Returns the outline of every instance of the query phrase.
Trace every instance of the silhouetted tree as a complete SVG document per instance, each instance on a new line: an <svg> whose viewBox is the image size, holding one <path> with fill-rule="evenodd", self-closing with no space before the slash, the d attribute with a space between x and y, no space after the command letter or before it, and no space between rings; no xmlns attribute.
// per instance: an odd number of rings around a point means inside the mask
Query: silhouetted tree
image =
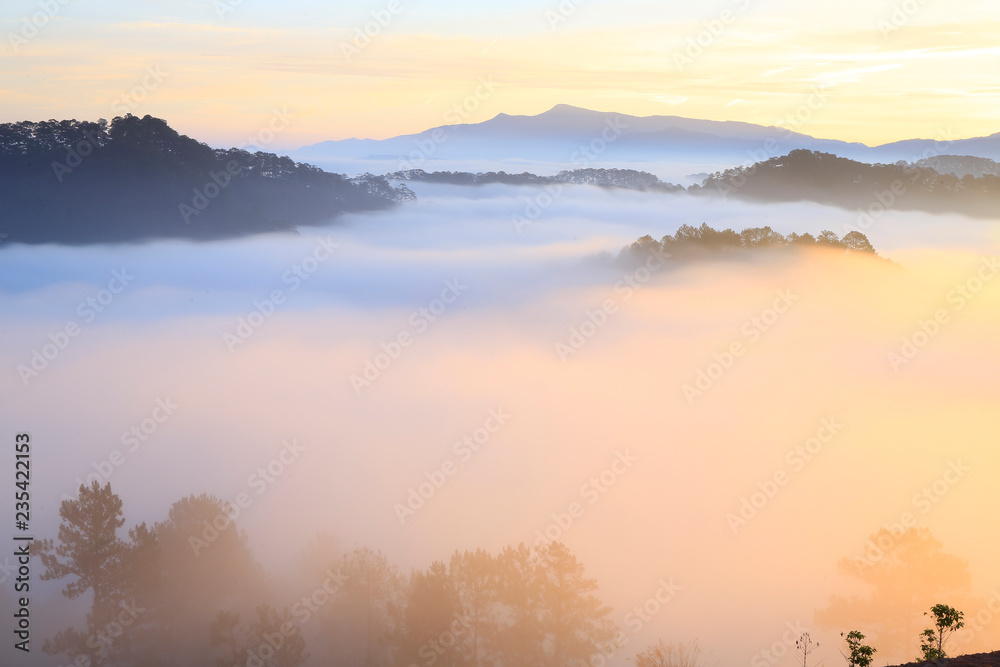
<svg viewBox="0 0 1000 667"><path fill-rule="evenodd" d="M742 231L740 234L743 248L766 248L784 245L785 241L784 237L773 230L768 226L765 227L749 228Z"/></svg>
<svg viewBox="0 0 1000 667"><path fill-rule="evenodd" d="M546 644L548 656L547 664L557 667L589 663L591 657L598 652L598 644L608 641L614 636L615 627L609 618L611 609L603 605L593 593L597 590L596 580L586 577L584 567L561 542L553 542L540 549L539 560L541 614L541 627L549 640Z"/></svg>
<svg viewBox="0 0 1000 667"><path fill-rule="evenodd" d="M803 633L796 642L796 647L802 659L802 667L808 667L808 660L810 655L820 646L818 642L813 642L809 633Z"/></svg>
<svg viewBox="0 0 1000 667"><path fill-rule="evenodd" d="M495 640L499 608L500 584L496 559L488 553L480 549L474 552L466 551L461 553L457 552L452 556L449 566L449 571L457 593L462 617L467 624L468 630L463 642L467 663L472 667L479 667L489 646Z"/></svg>
<svg viewBox="0 0 1000 667"><path fill-rule="evenodd" d="M462 616L458 593L444 563L434 561L426 572L416 571L411 575L405 604L400 625L397 631L398 663L402 665L429 663L450 667L464 664L459 645L469 630L468 620Z"/></svg>
<svg viewBox="0 0 1000 667"><path fill-rule="evenodd" d="M239 529L234 518L236 507L213 496L202 494L181 499L171 506L166 521L156 524L154 530L160 550L160 571L163 578L161 593L152 606L158 625L159 650L152 652L173 655L181 665L211 653L209 626L221 609L248 613L271 597L263 570L254 559L244 532Z"/></svg>
<svg viewBox="0 0 1000 667"><path fill-rule="evenodd" d="M932 616L934 623L934 628L925 629L921 635L921 649L925 660L937 660L949 657L944 650L944 644L951 634L964 627L964 613L944 604L937 604L923 615Z"/></svg>
<svg viewBox="0 0 1000 667"><path fill-rule="evenodd" d="M841 633L841 636L845 638L847 653L842 652L850 667L870 667L874 659L875 649L863 643L865 639L865 635L858 631L854 630L847 633Z"/></svg>
<svg viewBox="0 0 1000 667"><path fill-rule="evenodd" d="M496 642L500 659L505 664L529 667L542 665L544 632L539 623L539 615L541 606L542 584L537 555L523 543L513 547L506 547L497 558L497 566L500 585L500 600L503 606L503 620L497 629Z"/></svg>
<svg viewBox="0 0 1000 667"><path fill-rule="evenodd" d="M875 254L876 252L866 236L862 233L858 231L852 231L843 236L842 243L848 250Z"/></svg>
<svg viewBox="0 0 1000 667"><path fill-rule="evenodd" d="M75 599L87 593L92 595L91 609L86 618L86 633L72 628L62 630L44 644L43 651L52 655L66 654L73 660L84 655L94 667L111 663L119 656L126 655L130 647L128 637L124 635L112 639L112 630L122 626L117 619L129 602L130 588L127 576L132 566L130 555L143 553L149 546L145 525L134 530L131 544L119 538L118 531L124 524L121 500L106 483L102 488L96 480L90 486L80 485L76 500L63 500L59 512L61 520L57 540L44 539L34 545L33 553L38 556L45 570L41 576L41 580L59 580L72 577L61 593L69 599Z"/></svg>
<svg viewBox="0 0 1000 667"><path fill-rule="evenodd" d="M342 602L351 610L364 638L364 664L368 667L381 664L385 657L390 621L389 611L391 605L397 604L402 592L401 582L395 566L391 565L382 553L365 547L356 549L344 558L344 571L347 577Z"/></svg>

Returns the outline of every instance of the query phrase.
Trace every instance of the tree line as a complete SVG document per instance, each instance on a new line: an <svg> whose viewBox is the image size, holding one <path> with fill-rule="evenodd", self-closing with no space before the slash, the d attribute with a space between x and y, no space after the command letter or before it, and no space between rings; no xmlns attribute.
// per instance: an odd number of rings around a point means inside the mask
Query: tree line
<svg viewBox="0 0 1000 667"><path fill-rule="evenodd" d="M688 189L689 193L713 196L730 196L757 201L782 202L810 201L862 212L868 215L879 216L889 209L952 212L981 217L994 217L1000 190L1000 176L985 174L977 178L970 174L959 177L952 173L939 173L926 162L883 164L868 164L826 153L801 149L751 165L732 168L712 174L702 184Z"/></svg>
<svg viewBox="0 0 1000 667"><path fill-rule="evenodd" d="M298 585L281 585L256 562L233 506L210 495L188 496L172 504L164 521L125 528L124 505L108 484L81 485L76 498L61 502L58 536L36 542L31 552L43 565L42 579L63 582L62 595L85 602L88 609L76 623L47 638L42 650L76 667L132 666L159 667L298 667L307 663L373 667L575 667L603 665L624 646L623 635L610 618L611 609L601 602L596 581L588 576L582 563L561 543L509 546L495 554L479 549L454 552L449 558L403 574L382 552L361 546L344 553L332 536L320 533L304 550L298 563ZM873 535L864 556L840 561L842 571L872 585L871 599L833 597L829 607L816 613L820 625L831 629L861 623L890 651L906 650L917 630L910 616L915 601L964 591L968 566L942 549L925 529L894 533L883 530ZM963 611L937 603L925 613L933 623L918 635L923 660L945 659L947 639L965 625ZM666 644L662 640L630 658L637 667L696 667L700 658L698 642ZM850 667L871 667L876 651L859 629L844 633L844 657ZM806 633L799 640L804 667L815 645ZM915 574L927 568L939 574L936 588ZM918 594L896 599L914 581L924 582Z"/></svg>
<svg viewBox="0 0 1000 667"><path fill-rule="evenodd" d="M774 231L768 226L747 228L738 233L731 229L717 230L703 223L698 227L686 224L681 226L674 235L667 234L658 240L647 234L623 249L621 257L645 261L650 253L675 259L692 259L736 252L776 248L802 248L811 247L869 254L873 256L878 255L867 238L861 231L850 231L841 238L831 231L825 230L818 235L792 233L786 236Z"/></svg>
<svg viewBox="0 0 1000 667"><path fill-rule="evenodd" d="M304 551L299 568L305 587L295 592L278 587L254 559L243 531L230 519L232 507L210 495L189 496L173 504L165 520L148 527L144 522L124 532L123 503L108 484L81 486L77 498L61 502L58 537L37 542L33 552L44 566L43 580L66 581L62 594L91 601L83 624L62 630L46 640L43 650L80 667L141 664L145 667L247 666L296 667L314 655L316 664L361 665L368 667L410 666L477 667L500 665L560 667L587 664L614 640L616 628L609 618L611 610L597 598L597 585L577 558L560 542L530 548L522 543L493 554L480 550L455 552L449 559L403 575L381 552L362 547L341 554L333 537L319 535Z"/></svg>

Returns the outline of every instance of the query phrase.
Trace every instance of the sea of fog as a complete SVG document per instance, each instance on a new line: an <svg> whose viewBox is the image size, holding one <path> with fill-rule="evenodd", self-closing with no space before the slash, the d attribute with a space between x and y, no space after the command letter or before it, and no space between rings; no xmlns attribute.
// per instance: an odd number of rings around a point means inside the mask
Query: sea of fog
<svg viewBox="0 0 1000 667"><path fill-rule="evenodd" d="M34 530L54 537L60 499L90 474L100 474L123 499L127 524L162 522L172 502L205 491L227 500L250 490L254 502L238 517L260 562L278 576L291 569L306 542L321 530L335 534L345 549L363 545L383 550L405 572L466 549L559 538L583 561L630 642L611 662L622 664L654 639L701 640L711 665L794 664L791 649L772 662L761 653L782 645L789 627L809 627L828 660L838 661L839 627L819 627L814 614L836 594L868 594L857 581L838 572L838 559L865 556L870 534L910 516L969 566L973 607L1000 586L1000 542L996 530L1000 372L1000 293L993 256L1000 244L997 221L893 211L866 221L853 212L804 203L772 205L569 186L549 200L536 188L415 186L419 201L387 212L345 216L326 228L217 243L162 242L131 245L74 247L0 245L0 434L28 431L34 439ZM768 225L780 233L863 230L888 262L815 251L642 270L609 259L641 235L661 236L703 222L720 229ZM293 440L297 454L262 490L247 480ZM958 641L974 648L1000 648L999 619ZM665 582L677 588L669 602L655 602ZM41 605L59 603L54 585Z"/></svg>

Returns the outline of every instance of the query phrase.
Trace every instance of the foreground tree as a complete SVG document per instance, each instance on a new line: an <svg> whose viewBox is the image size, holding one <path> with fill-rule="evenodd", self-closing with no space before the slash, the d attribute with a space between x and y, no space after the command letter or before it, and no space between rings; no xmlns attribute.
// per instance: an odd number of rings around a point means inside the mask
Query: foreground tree
<svg viewBox="0 0 1000 667"><path fill-rule="evenodd" d="M128 650L127 636L122 636L111 641L109 629L117 620L128 600L129 590L126 578L130 568L129 556L134 545L137 551L144 549L148 533L143 526L132 534L140 543L131 545L117 536L124 523L121 500L106 483L102 488L96 480L89 487L80 485L77 499L62 501L59 512L61 520L57 541L47 539L39 541L33 549L45 569L41 580L59 580L69 577L74 578L61 591L66 598L75 599L89 592L92 596L91 609L86 618L86 634L72 628L60 631L43 645L43 651L52 655L67 654L73 661L84 655L94 667L110 663Z"/></svg>
<svg viewBox="0 0 1000 667"><path fill-rule="evenodd" d="M453 667L462 664L456 645L469 629L461 617L458 594L445 565L435 561L426 572L418 571L411 574L405 608L401 614L401 621L397 632L398 664L407 665L433 661L443 667Z"/></svg>
<svg viewBox="0 0 1000 667"><path fill-rule="evenodd" d="M964 613L944 604L936 604L924 615L933 617L935 627L926 629L921 633L921 649L925 660L935 660L947 658L944 646L947 639L955 632L964 626Z"/></svg>
<svg viewBox="0 0 1000 667"><path fill-rule="evenodd" d="M841 636L845 638L847 649L846 653L842 652L850 667L870 667L873 661L873 657L876 650L870 646L863 644L866 636L859 631L853 630L847 633L841 633Z"/></svg>
<svg viewBox="0 0 1000 667"><path fill-rule="evenodd" d="M497 562L493 556L482 549L473 552L467 551L453 555L449 564L449 571L458 596L460 614L468 629L461 644L465 659L470 667L478 667L485 662L484 656L496 636L499 608L500 582L498 577Z"/></svg>
<svg viewBox="0 0 1000 667"><path fill-rule="evenodd" d="M598 588L595 580L586 576L583 565L573 556L565 545L559 542L552 542L540 550L539 555L541 616L540 625L547 638L549 664L558 667L590 663L590 657L599 652L598 645L613 639L615 627L609 618L611 609L607 607L593 594Z"/></svg>
<svg viewBox="0 0 1000 667"><path fill-rule="evenodd" d="M500 662L509 665L535 666L543 663L542 645L544 640L544 634L538 622L538 618L541 601L541 585L537 555L523 543L514 547L507 547L496 557L503 622L497 627L496 642Z"/></svg>
<svg viewBox="0 0 1000 667"><path fill-rule="evenodd" d="M390 612L400 599L402 592L402 585L396 569L380 551L374 551L368 548L359 548L344 558L344 572L347 577L342 601L353 613L353 622L364 638L364 666L369 667L380 664L384 661L391 617Z"/></svg>
<svg viewBox="0 0 1000 667"><path fill-rule="evenodd" d="M796 647L802 659L802 663L803 667L808 667L808 662L809 656L821 645L817 642L813 642L809 633L803 633L797 641L796 643Z"/></svg>
<svg viewBox="0 0 1000 667"><path fill-rule="evenodd" d="M212 651L209 627L220 609L249 614L272 597L266 583L263 570L253 557L246 534L238 527L235 507L213 496L203 494L182 498L171 506L166 520L155 525L154 530L160 550L159 572L163 578L161 593L152 601L150 614L155 618L159 631L148 646L147 655L170 655L173 664L184 665L194 664Z"/></svg>

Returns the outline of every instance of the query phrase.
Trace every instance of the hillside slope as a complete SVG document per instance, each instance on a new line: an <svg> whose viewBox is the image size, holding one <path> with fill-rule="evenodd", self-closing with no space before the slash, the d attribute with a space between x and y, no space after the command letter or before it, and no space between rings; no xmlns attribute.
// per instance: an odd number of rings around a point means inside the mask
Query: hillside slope
<svg viewBox="0 0 1000 667"><path fill-rule="evenodd" d="M414 197L406 187L392 187L384 178L368 175L354 180L268 153L238 150L215 150L170 128L164 120L129 115L106 122L53 121L0 124L0 230L7 242L72 244L139 241L158 238L213 239L292 229L297 225L325 224L346 211L381 209Z"/></svg>

